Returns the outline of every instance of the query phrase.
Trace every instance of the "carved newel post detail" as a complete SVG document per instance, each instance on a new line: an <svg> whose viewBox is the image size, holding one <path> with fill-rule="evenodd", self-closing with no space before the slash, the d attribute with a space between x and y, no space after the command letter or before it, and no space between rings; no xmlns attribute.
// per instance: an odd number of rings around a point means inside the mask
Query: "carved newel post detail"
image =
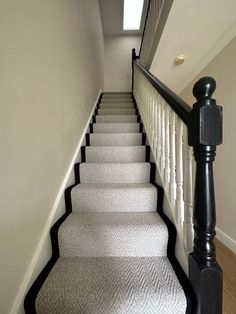
<svg viewBox="0 0 236 314"><path fill-rule="evenodd" d="M197 101L193 106L193 109L190 114L190 118L188 128L188 141L190 146L193 146L194 156L196 163L196 174L193 217L194 221L194 244L193 251L189 256L189 272L190 280L196 293L197 305L197 314L218 314L222 313L222 270L216 261L214 239L215 235L216 215L214 187L213 168L213 164L216 154L216 145L222 144L222 107L218 106L215 99L211 99L216 87L216 83L214 79L210 77L204 77L194 84L193 94Z"/></svg>

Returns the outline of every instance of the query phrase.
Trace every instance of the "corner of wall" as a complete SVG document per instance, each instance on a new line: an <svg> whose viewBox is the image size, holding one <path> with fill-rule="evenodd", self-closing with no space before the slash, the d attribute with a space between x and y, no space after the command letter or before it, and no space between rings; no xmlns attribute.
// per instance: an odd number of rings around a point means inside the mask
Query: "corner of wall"
<svg viewBox="0 0 236 314"><path fill-rule="evenodd" d="M236 241L225 233L220 229L217 226L216 229L216 238L219 240L232 251L233 251L234 254L236 254Z"/></svg>

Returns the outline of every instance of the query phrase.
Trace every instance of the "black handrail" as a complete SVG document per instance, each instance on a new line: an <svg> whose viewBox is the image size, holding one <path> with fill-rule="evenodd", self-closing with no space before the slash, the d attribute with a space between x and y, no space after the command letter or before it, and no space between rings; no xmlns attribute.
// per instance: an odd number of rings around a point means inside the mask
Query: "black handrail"
<svg viewBox="0 0 236 314"><path fill-rule="evenodd" d="M134 66L136 66L145 76L153 86L166 101L168 104L176 113L185 124L188 125L189 118L189 114L193 108L190 106L183 100L171 90L163 83L147 70L139 63L138 60L134 61Z"/></svg>

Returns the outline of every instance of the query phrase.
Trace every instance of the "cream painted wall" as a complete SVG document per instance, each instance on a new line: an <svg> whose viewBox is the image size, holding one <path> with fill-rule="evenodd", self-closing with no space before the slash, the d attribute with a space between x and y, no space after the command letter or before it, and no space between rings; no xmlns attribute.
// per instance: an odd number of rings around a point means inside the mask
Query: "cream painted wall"
<svg viewBox="0 0 236 314"><path fill-rule="evenodd" d="M139 36L124 36L104 36L105 48L105 66L104 71L105 91L131 91L131 54L132 48L136 48L136 51L139 52L141 37Z"/></svg>
<svg viewBox="0 0 236 314"><path fill-rule="evenodd" d="M21 295L24 294L22 283L27 284L29 273L35 266L32 260L39 241L42 241L42 233L52 212L55 200L82 135L100 88L103 88L103 80L104 44L98 0L53 0L49 1L15 0L2 0L0 4L0 31L1 35L0 52L0 145L1 149L0 158L1 201L0 216L0 245L1 249L0 268L0 314L23 312ZM48 239L42 246L48 250L41 251L41 259L45 262L50 255L50 243ZM40 271L43 264L38 263L36 269ZM60 211L64 205L60 203Z"/></svg>
<svg viewBox="0 0 236 314"><path fill-rule="evenodd" d="M214 166L215 172L215 182L217 206L217 216L218 236L230 247L235 250L236 246L236 219L235 202L236 156L236 91L235 87L236 81L236 64L235 60L236 52L236 36L203 70L179 95L191 104L195 101L191 93L194 82L199 78L203 76L213 76L218 84L214 96L217 101L217 103L223 106L223 117L224 121L223 134L223 144L217 148L217 154Z"/></svg>

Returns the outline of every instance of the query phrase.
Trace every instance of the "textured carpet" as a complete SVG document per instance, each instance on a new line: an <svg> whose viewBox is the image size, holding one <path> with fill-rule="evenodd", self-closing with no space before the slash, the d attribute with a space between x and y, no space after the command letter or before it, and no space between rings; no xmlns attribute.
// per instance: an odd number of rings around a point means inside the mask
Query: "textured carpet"
<svg viewBox="0 0 236 314"><path fill-rule="evenodd" d="M96 117L96 121L93 125L93 133L89 135L90 145L85 148L85 163L80 164L79 170L80 176L80 183L71 189L72 212L62 224L58 232L58 241L60 256L39 292L36 301L36 311L40 314L185 314L187 305L185 295L167 256L168 231L166 226L157 212L157 189L150 181L150 163L145 162L147 149L142 144L142 135L139 131L140 125L137 121L134 106L129 104L133 101L130 93L108 93L103 96L101 107Z"/></svg>
<svg viewBox="0 0 236 314"><path fill-rule="evenodd" d="M166 257L88 257L77 257L67 258L61 257L54 267L43 287L37 301L37 313L42 314L64 314L68 313L72 314L180 314L185 313L186 301L184 294L169 262Z"/></svg>

